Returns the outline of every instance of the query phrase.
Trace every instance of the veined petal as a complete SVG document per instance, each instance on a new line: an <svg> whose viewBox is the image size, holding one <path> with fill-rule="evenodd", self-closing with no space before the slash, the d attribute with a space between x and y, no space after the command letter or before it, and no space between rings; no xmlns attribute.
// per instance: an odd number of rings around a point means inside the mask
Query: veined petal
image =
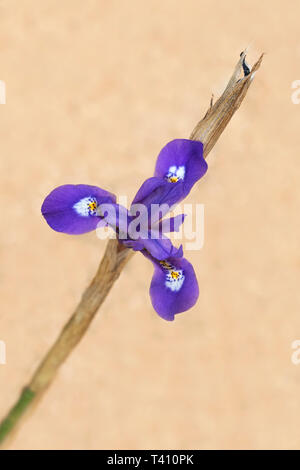
<svg viewBox="0 0 300 470"><path fill-rule="evenodd" d="M107 203L102 203L99 207L99 214L101 214L103 218L107 225L114 229L118 233L118 238L126 240L128 237L128 226L131 218L126 208L119 204L109 202Z"/></svg>
<svg viewBox="0 0 300 470"><path fill-rule="evenodd" d="M171 191L171 197L174 190L174 186L164 179L160 177L151 177L144 181L144 182L138 191L132 202L132 205L137 204L143 204L148 207L152 204L159 204L168 203L169 194Z"/></svg>
<svg viewBox="0 0 300 470"><path fill-rule="evenodd" d="M154 259L159 260L163 260L170 257L174 257L175 258L183 256L183 251L182 244L178 249L173 245L170 239L160 234L160 238L154 238L140 239L139 241L143 244L143 248L147 250Z"/></svg>
<svg viewBox="0 0 300 470"><path fill-rule="evenodd" d="M147 250L155 259L159 260L163 260L170 257L174 257L178 258L183 256L183 251L182 244L178 249L174 246L169 238L165 236L165 233L170 233L175 231L179 231L180 227L184 220L185 216L183 213L174 217L167 219L162 220L156 223L151 227L146 234L142 234L141 238L139 238L139 243L143 245L143 248Z"/></svg>
<svg viewBox="0 0 300 470"><path fill-rule="evenodd" d="M186 139L177 139L168 143L161 151L157 159L154 176L146 180L139 189L131 205L144 204L147 208L152 221L157 221L169 212L172 208L186 197L195 183L206 173L208 167L203 155L203 144L198 141L194 141Z"/></svg>
<svg viewBox="0 0 300 470"><path fill-rule="evenodd" d="M167 144L161 151L157 159L154 176L161 178L176 186L183 186L182 191L183 199L187 196L193 186L206 172L208 167L203 155L203 146L202 142L185 139L175 139Z"/></svg>
<svg viewBox="0 0 300 470"><path fill-rule="evenodd" d="M148 209L149 220L151 216L152 223L159 220L171 210L178 202L184 198L184 186L180 183L179 185L175 185L160 177L151 177L144 182L137 193L131 205L131 211L136 204L142 204Z"/></svg>
<svg viewBox="0 0 300 470"><path fill-rule="evenodd" d="M163 260L169 257L183 257L183 251L182 246L176 248L172 243L170 239L165 236L159 228L159 223L154 230L149 229L145 230L141 230L140 232L133 233L129 225L128 238L122 240L119 236L119 241L125 245L131 248L135 251L140 251L147 250L152 257L158 260Z"/></svg>
<svg viewBox="0 0 300 470"><path fill-rule="evenodd" d="M103 217L99 215L98 208L101 204L115 204L116 200L115 195L95 186L85 185L81 184L75 185L68 184L57 187L45 198L41 210L44 217L51 228L59 232L70 234L82 234L96 229L98 224L103 222Z"/></svg>
<svg viewBox="0 0 300 470"><path fill-rule="evenodd" d="M183 312L194 306L199 296L199 288L195 272L191 264L184 258L172 258L162 261L158 261L143 253L147 257L151 260L154 266L154 274L151 282L150 293L152 304L157 313L164 319L170 321L174 320L175 315Z"/></svg>
<svg viewBox="0 0 300 470"><path fill-rule="evenodd" d="M179 232L180 228L183 223L186 216L185 214L179 214L179 215L161 220L158 225L159 227L159 231L162 233L166 233Z"/></svg>

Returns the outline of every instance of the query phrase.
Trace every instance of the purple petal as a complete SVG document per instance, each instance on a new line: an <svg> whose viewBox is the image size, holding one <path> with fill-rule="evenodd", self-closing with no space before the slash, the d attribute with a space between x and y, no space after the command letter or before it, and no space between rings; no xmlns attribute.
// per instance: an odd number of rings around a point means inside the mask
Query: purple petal
<svg viewBox="0 0 300 470"><path fill-rule="evenodd" d="M181 245L179 248L174 247L170 239L163 234L178 231L185 218L184 214L177 215L178 216L163 220L153 225L150 230L143 234L139 240L143 244L143 248L147 250L155 259L159 260L163 260L170 257L183 257L183 250Z"/></svg>
<svg viewBox="0 0 300 470"><path fill-rule="evenodd" d="M143 204L148 208L150 218L150 209L152 212L152 220L158 220L168 213L172 208L186 197L195 183L207 172L207 164L203 157L203 144L198 141L194 141L186 139L177 139L168 143L161 151L157 159L154 177L147 179L142 185L138 191L131 205L139 204ZM161 206L160 209L154 206Z"/></svg>
<svg viewBox="0 0 300 470"><path fill-rule="evenodd" d="M162 220L159 223L159 231L162 233L166 233L179 232L181 226L186 216L185 214L179 214L179 215Z"/></svg>
<svg viewBox="0 0 300 470"><path fill-rule="evenodd" d="M175 257L182 256L182 247L178 249L174 247L171 241L164 235L160 229L160 224L158 223L153 224L153 229L149 226L148 215L143 213L141 210L139 216L129 216L128 220L129 224L127 233L124 237L119 236L120 241L125 245L137 251L147 250L155 259L162 260L171 256Z"/></svg>
<svg viewBox="0 0 300 470"><path fill-rule="evenodd" d="M131 219L127 209L121 205L112 203L102 203L99 207L99 212L103 215L103 219L106 223L106 224L112 228L117 232L120 239L128 239L128 226Z"/></svg>
<svg viewBox="0 0 300 470"><path fill-rule="evenodd" d="M182 245L178 248L174 247L174 246L169 238L163 236L162 238L155 238L139 239L139 242L142 243L144 249L145 249L149 252L151 256L157 260L163 260L170 257L183 257L183 250Z"/></svg>
<svg viewBox="0 0 300 470"><path fill-rule="evenodd" d="M147 209L149 213L149 218L152 217L152 221L157 221L169 212L174 205L184 198L184 186L181 184L174 184L170 183L166 180L159 177L151 177L144 182L137 193L131 205L131 211L136 204L143 204Z"/></svg>
<svg viewBox="0 0 300 470"><path fill-rule="evenodd" d="M82 234L94 230L103 219L97 212L97 209L101 204L116 203L116 196L95 186L79 184L80 185L65 185L55 188L44 200L41 210L44 217L51 228L59 232L63 232L69 234Z"/></svg>
<svg viewBox="0 0 300 470"><path fill-rule="evenodd" d="M177 139L168 143L161 151L157 159L154 176L165 179L175 186L182 185L183 198L187 196L193 186L206 172L208 167L203 155L203 146L202 142L185 139Z"/></svg>
<svg viewBox="0 0 300 470"><path fill-rule="evenodd" d="M164 261L157 261L146 255L152 262L154 266L154 274L151 282L150 293L152 304L157 313L164 319L170 321L174 320L175 315L183 312L194 306L199 296L199 288L194 269L191 264L184 258L170 258Z"/></svg>
<svg viewBox="0 0 300 470"><path fill-rule="evenodd" d="M132 205L137 204L143 204L148 207L152 204L161 204L165 202L161 199L166 197L170 191L174 190L174 185L170 184L165 180L159 177L151 177L144 181L144 182L138 191L135 197L132 202Z"/></svg>

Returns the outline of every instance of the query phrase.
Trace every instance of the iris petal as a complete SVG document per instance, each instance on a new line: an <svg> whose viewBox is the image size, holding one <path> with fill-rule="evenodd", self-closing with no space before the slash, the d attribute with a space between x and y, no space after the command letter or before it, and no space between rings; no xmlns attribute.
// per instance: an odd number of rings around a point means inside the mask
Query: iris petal
<svg viewBox="0 0 300 470"><path fill-rule="evenodd" d="M184 187L182 183L177 184L173 184L162 178L158 177L151 177L144 182L137 193L132 203L132 207L136 204L141 204L145 205L149 213L149 219L151 218L152 222L157 221L169 212L172 208L175 205L184 198Z"/></svg>
<svg viewBox="0 0 300 470"><path fill-rule="evenodd" d="M161 220L159 223L159 229L161 233L166 233L179 232L181 226L186 216L185 214L179 214L179 215Z"/></svg>
<svg viewBox="0 0 300 470"><path fill-rule="evenodd" d="M185 139L175 139L167 144L161 151L157 159L154 176L170 181L175 187L182 185L184 189L181 189L183 198L187 196L193 186L206 172L208 167L203 155L203 146L202 142Z"/></svg>
<svg viewBox="0 0 300 470"><path fill-rule="evenodd" d="M178 248L174 246L169 238L165 236L164 229L166 229L165 232L170 232L176 230L178 230L184 219L184 214L163 221L153 223L152 226L148 225L148 220L144 221L144 218L138 220L139 224L136 224L133 216L132 219L133 227L130 222L128 233L128 240L126 240L127 246L131 246L135 250L147 250L156 260L163 260L169 257L183 257L182 247Z"/></svg>
<svg viewBox="0 0 300 470"><path fill-rule="evenodd" d="M158 261L145 254L152 262L154 266L154 273L150 287L150 295L153 307L160 316L164 319L170 321L174 320L176 314L182 313L195 305L199 295L199 289L197 279L192 265L184 258L170 258L164 261Z"/></svg>
<svg viewBox="0 0 300 470"><path fill-rule="evenodd" d="M143 243L143 248L147 250L156 260L163 260L169 257L182 257L183 253L182 244L178 249L173 245L170 239L162 235L161 238L156 238L140 239L140 243Z"/></svg>
<svg viewBox="0 0 300 470"><path fill-rule="evenodd" d="M117 201L115 195L95 186L85 185L81 184L75 185L70 184L57 187L45 198L41 210L44 217L51 228L59 232L70 234L82 234L96 229L98 224L102 222L103 218L97 214L97 208L102 204L113 204Z"/></svg>
<svg viewBox="0 0 300 470"><path fill-rule="evenodd" d="M208 167L203 155L203 144L198 141L194 141L186 139L177 139L168 143L161 151L157 159L154 176L146 180L139 189L131 205L138 204L143 204L146 206L153 221L157 221L167 214L171 209L188 195L194 185L206 172Z"/></svg>

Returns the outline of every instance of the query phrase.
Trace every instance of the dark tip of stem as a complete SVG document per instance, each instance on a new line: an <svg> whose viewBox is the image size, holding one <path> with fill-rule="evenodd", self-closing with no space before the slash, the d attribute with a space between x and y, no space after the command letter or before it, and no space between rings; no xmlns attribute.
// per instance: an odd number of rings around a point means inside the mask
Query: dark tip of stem
<svg viewBox="0 0 300 470"><path fill-rule="evenodd" d="M246 64L246 59L245 56L242 62L242 64L244 75L245 77L250 74L251 71L247 63ZM244 52L241 52L240 54L240 58L242 56Z"/></svg>

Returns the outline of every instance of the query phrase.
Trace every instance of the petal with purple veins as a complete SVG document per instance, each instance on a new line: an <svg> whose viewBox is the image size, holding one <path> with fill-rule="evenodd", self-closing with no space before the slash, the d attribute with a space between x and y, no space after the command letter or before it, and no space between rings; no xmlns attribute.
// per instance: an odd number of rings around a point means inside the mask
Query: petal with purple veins
<svg viewBox="0 0 300 470"><path fill-rule="evenodd" d="M159 231L162 233L166 233L179 232L180 228L183 223L186 216L185 214L179 214L179 215L161 220L160 220L158 225L159 227Z"/></svg>
<svg viewBox="0 0 300 470"><path fill-rule="evenodd" d="M186 311L195 305L199 295L199 289L197 279L192 265L184 258L172 258L162 261L158 261L145 254L152 262L154 266L154 274L151 282L150 293L152 304L157 313L164 319L170 321L174 320L176 314Z"/></svg>
<svg viewBox="0 0 300 470"><path fill-rule="evenodd" d="M175 185L159 177L151 177L144 182L138 191L131 205L131 212L134 212L135 206L138 204L142 204L147 208L149 216L149 220L157 221L163 217L180 201L185 197L183 192L184 188L183 184Z"/></svg>
<svg viewBox="0 0 300 470"><path fill-rule="evenodd" d="M150 236L146 239L140 239L139 241L143 244L143 248L149 252L151 256L157 260L163 260L169 257L182 257L183 253L182 244L178 249L173 245L170 239L160 234L160 238L151 238Z"/></svg>

